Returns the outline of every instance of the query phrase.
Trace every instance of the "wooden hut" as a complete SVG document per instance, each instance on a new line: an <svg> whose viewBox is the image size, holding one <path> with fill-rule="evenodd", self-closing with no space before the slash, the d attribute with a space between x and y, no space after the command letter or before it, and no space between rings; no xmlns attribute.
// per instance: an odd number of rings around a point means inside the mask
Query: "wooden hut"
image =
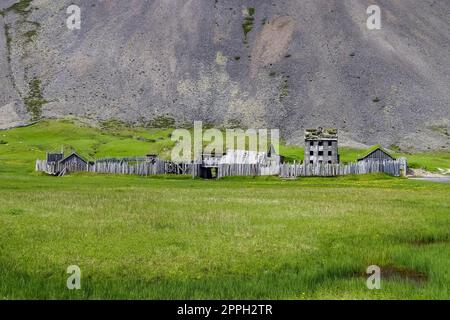
<svg viewBox="0 0 450 320"><path fill-rule="evenodd" d="M380 146L374 146L367 151L365 155L357 159L358 162L365 161L392 161L396 160L393 156L388 153L385 149Z"/></svg>
<svg viewBox="0 0 450 320"><path fill-rule="evenodd" d="M46 159L47 163L58 163L60 161L64 158L64 154L63 152L51 153L47 152L47 156Z"/></svg>
<svg viewBox="0 0 450 320"><path fill-rule="evenodd" d="M146 163L147 162L155 163L157 159L158 155L156 154L146 154L145 159Z"/></svg>
<svg viewBox="0 0 450 320"><path fill-rule="evenodd" d="M87 161L81 157L81 156L74 152L74 153L71 154L63 159L59 161L59 164L63 166L68 165L82 165L86 166L87 165Z"/></svg>

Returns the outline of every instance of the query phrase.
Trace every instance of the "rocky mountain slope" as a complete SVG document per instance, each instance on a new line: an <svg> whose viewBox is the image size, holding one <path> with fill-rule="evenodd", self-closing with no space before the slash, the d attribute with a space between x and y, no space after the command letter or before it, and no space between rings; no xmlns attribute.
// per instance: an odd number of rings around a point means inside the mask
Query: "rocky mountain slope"
<svg viewBox="0 0 450 320"><path fill-rule="evenodd" d="M354 145L380 143L386 146L423 149L450 148L450 0L376 0L382 11L382 30L368 30L366 8L375 2L371 0L282 0L278 1L198 0L98 0L0 0L0 128L26 124L42 117L80 116L96 120L115 119L139 123L175 119L180 126L198 119L214 125L280 128L285 140L301 143L304 128L318 126L339 128L341 142ZM72 3L81 7L81 29L72 31L66 27L67 8Z"/></svg>

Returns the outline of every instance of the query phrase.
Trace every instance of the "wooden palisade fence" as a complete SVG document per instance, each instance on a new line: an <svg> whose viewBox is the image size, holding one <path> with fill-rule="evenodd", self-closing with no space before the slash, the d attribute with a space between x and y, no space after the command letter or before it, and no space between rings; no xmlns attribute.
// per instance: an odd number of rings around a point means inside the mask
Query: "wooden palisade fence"
<svg viewBox="0 0 450 320"><path fill-rule="evenodd" d="M196 175L196 165L191 163L176 163L167 161L157 160L153 162L139 161L128 162L122 161L95 161L94 163L84 164L75 164L71 163L65 164L53 163L49 163L45 160L36 160L36 171L40 171L55 175L62 175L71 172L90 172L97 173L118 174L139 175L143 176L165 174L175 174Z"/></svg>
<svg viewBox="0 0 450 320"><path fill-rule="evenodd" d="M344 164L306 164L286 163L277 165L247 164L218 164L217 169L217 178L232 176L265 176L270 175L279 176L283 178L294 178L308 176L321 176L325 177L355 174L385 173L394 176L399 176L406 173L407 163L405 158L401 158L393 161L366 161ZM194 177L200 176L200 169L201 165L193 163L176 163L168 161L158 160L152 162L142 161L106 161L102 160L84 165L76 164L68 164L48 163L44 160L36 160L36 171L40 171L55 175L63 175L72 172L87 172L117 174L139 175L143 176L165 174L191 175Z"/></svg>
<svg viewBox="0 0 450 320"><path fill-rule="evenodd" d="M280 164L280 177L287 178L293 178L301 176L337 176L353 174L385 173L394 176L400 176L406 174L407 166L406 158L402 158L392 161L364 161L345 164Z"/></svg>

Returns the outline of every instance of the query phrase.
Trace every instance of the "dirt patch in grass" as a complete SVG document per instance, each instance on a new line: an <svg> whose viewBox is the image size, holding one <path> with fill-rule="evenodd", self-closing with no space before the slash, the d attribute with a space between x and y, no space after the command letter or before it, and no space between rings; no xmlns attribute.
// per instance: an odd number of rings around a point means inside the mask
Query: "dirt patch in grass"
<svg viewBox="0 0 450 320"><path fill-rule="evenodd" d="M393 240L399 243L411 245L416 246L423 246L437 244L446 244L450 243L450 234L444 234L417 234L411 237L403 236L399 236L394 239Z"/></svg>
<svg viewBox="0 0 450 320"><path fill-rule="evenodd" d="M12 208L7 210L3 213L10 215L15 216L23 214L25 211L23 209L17 208Z"/></svg>
<svg viewBox="0 0 450 320"><path fill-rule="evenodd" d="M381 281L390 280L396 280L394 279L408 281L413 283L421 285L425 283L428 279L428 275L424 272L419 271L405 267L392 265L389 265L380 267L381 273ZM362 273L358 272L357 274L353 273L351 277L355 277L367 279L368 274L364 272Z"/></svg>
<svg viewBox="0 0 450 320"><path fill-rule="evenodd" d="M381 267L381 279L399 279L406 280L418 283L423 283L427 281L428 277L426 273L418 271L404 267L400 267L389 265L390 266Z"/></svg>
<svg viewBox="0 0 450 320"><path fill-rule="evenodd" d="M428 171L420 168L409 168L409 172L411 176L416 177L422 177L439 178L446 177L445 175L431 172Z"/></svg>
<svg viewBox="0 0 450 320"><path fill-rule="evenodd" d="M410 240L410 244L417 246L423 246L435 244L446 244L450 243L450 239L448 237L446 238L434 238L430 237L428 239L427 237L423 238Z"/></svg>

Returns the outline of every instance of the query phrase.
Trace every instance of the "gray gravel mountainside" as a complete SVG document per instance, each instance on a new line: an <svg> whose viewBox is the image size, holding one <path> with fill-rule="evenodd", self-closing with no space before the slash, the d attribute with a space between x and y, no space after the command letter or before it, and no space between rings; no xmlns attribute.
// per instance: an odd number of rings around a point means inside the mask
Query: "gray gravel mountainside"
<svg viewBox="0 0 450 320"><path fill-rule="evenodd" d="M198 120L220 126L230 126L279 128L287 142L301 143L304 129L317 126L338 128L341 142L348 145L368 145L376 143L408 149L450 149L450 0L271 0L238 1L234 0L59 0L0 0L0 128L24 125L42 117L51 118L71 115L97 120L118 119L137 124L150 123L154 120L175 120L180 126ZM367 30L367 6L377 4L381 7L382 30ZM67 7L76 3L81 9L81 29L71 31L66 27Z"/></svg>

